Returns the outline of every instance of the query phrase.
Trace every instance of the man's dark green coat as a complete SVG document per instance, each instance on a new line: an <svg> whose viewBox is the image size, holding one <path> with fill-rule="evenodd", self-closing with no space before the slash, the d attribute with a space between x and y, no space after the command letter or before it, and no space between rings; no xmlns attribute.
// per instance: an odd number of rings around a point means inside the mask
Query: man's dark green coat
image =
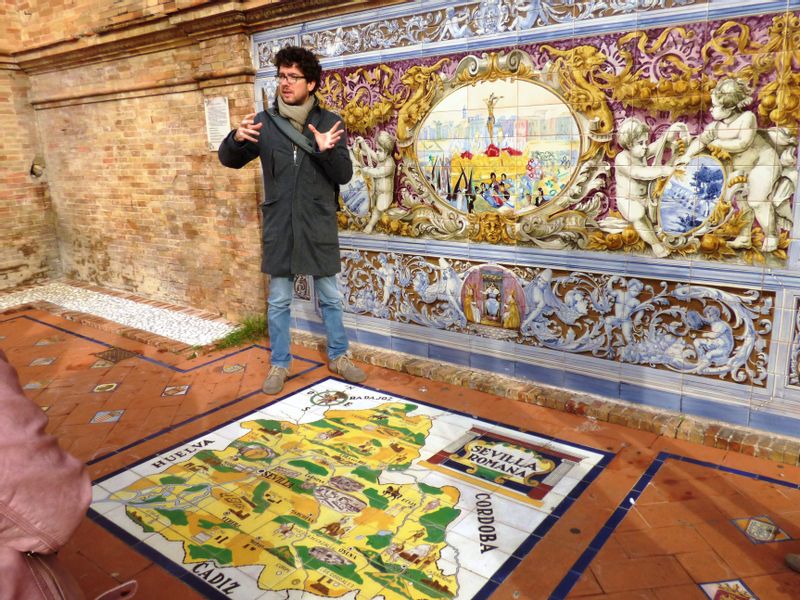
<svg viewBox="0 0 800 600"><path fill-rule="evenodd" d="M311 142L316 152L309 154L295 145L285 134L280 131L270 117L263 111L256 116L255 123L263 123L257 143L247 141L240 143L234 140L234 130L225 138L218 150L219 161L226 167L241 168L257 157L261 158L265 196L262 206L262 242L263 246L262 271L271 275L287 277L298 274L317 276L331 276L339 272L341 267L338 238L337 211L337 188L351 179L353 169L346 143L346 135L329 151L319 152L308 125L313 124L319 132L328 132L341 118L335 114L321 108L315 103L302 132Z"/></svg>

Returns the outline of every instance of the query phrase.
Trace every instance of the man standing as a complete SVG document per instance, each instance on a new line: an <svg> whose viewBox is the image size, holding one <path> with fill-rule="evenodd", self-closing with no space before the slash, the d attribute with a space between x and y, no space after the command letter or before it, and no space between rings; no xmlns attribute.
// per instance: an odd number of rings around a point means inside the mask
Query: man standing
<svg viewBox="0 0 800 600"><path fill-rule="evenodd" d="M313 275L326 331L329 369L349 381L358 383L366 379L365 372L352 363L347 354L349 345L342 321L342 299L335 276L341 270L336 212L338 187L348 182L352 175L352 165L346 143L346 136L340 117L321 108L314 93L321 84L321 66L313 52L297 47L285 47L276 54L273 62L277 68L278 92L274 105L267 111L247 115L239 127L230 133L219 147L218 155L223 166L241 168L256 157L261 159L265 193L262 209L262 271L270 275L268 306L269 333L272 350L271 367L262 387L264 394L280 393L288 376L291 362L289 325L294 275Z"/></svg>

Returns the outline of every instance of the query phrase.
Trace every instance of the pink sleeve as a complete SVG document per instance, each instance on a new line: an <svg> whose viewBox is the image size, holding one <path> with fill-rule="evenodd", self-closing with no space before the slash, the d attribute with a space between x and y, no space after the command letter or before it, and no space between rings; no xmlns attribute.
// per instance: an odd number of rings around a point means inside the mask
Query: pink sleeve
<svg viewBox="0 0 800 600"><path fill-rule="evenodd" d="M55 438L44 431L48 420L43 411L24 395L15 372L0 351L0 546L23 552L50 553L64 545L83 517L91 500L90 480L83 464L60 448Z"/></svg>

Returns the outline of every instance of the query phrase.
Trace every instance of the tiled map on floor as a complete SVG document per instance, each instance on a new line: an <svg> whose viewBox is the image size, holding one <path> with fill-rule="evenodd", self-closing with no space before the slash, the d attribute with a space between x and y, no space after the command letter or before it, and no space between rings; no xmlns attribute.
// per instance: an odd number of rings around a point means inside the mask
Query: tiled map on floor
<svg viewBox="0 0 800 600"><path fill-rule="evenodd" d="M330 378L95 483L92 516L211 598L313 600L332 597L350 600L467 599L487 597L607 463L609 454L535 435Z"/></svg>

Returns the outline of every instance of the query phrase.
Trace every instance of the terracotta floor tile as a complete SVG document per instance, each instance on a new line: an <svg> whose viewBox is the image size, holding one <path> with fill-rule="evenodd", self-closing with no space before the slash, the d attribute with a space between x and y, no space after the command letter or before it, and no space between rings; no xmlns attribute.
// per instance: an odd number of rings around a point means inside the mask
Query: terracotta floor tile
<svg viewBox="0 0 800 600"><path fill-rule="evenodd" d="M745 578L744 581L757 597L761 600L797 600L800 596L800 574L787 569L785 572L776 573L769 575Z"/></svg>
<svg viewBox="0 0 800 600"><path fill-rule="evenodd" d="M653 589L653 593L658 600L708 600L707 595L702 591L700 587L694 584L689 585L671 586Z"/></svg>
<svg viewBox="0 0 800 600"><path fill-rule="evenodd" d="M602 595L603 591L593 574L589 571L585 571L581 576L577 583L569 595L570 598L582 597L596 595Z"/></svg>
<svg viewBox="0 0 800 600"><path fill-rule="evenodd" d="M677 553L676 557L693 580L697 583L702 583L726 580L735 578L736 573L714 550L710 549L681 553Z"/></svg>
<svg viewBox="0 0 800 600"><path fill-rule="evenodd" d="M113 587L122 583L105 570L97 565L92 552L84 545L79 553L74 547L66 546L59 553L59 559L74 578L86 596L92 598ZM93 558L85 556L91 553ZM132 551L128 550L128 556ZM83 549L87 550L84 555Z"/></svg>
<svg viewBox="0 0 800 600"><path fill-rule="evenodd" d="M144 599L159 600L200 600L204 597L184 582L157 565L153 564L137 574L136 579L139 586L136 596Z"/></svg>
<svg viewBox="0 0 800 600"><path fill-rule="evenodd" d="M690 526L682 525L648 529L643 531L621 532L613 537L621 544L627 555L633 558L662 555L675 555L687 552L703 551L709 548L707 542Z"/></svg>
<svg viewBox="0 0 800 600"><path fill-rule="evenodd" d="M673 556L659 556L646 558L632 559L610 563L602 563L592 564L590 568L605 592L618 592L648 589L692 583L691 579L679 562Z"/></svg>
<svg viewBox="0 0 800 600"><path fill-rule="evenodd" d="M697 531L734 572L740 577L766 574L779 572L785 569L783 558L785 553L791 551L786 543L754 544L740 531L731 522L710 524L702 523L697 524Z"/></svg>
<svg viewBox="0 0 800 600"><path fill-rule="evenodd" d="M85 550L91 549L91 560L103 571L118 581L123 582L135 577L137 573L152 565L151 561L137 552L132 552L130 547L104 528L89 519L85 518L73 535L68 545L73 551L84 554Z"/></svg>
<svg viewBox="0 0 800 600"><path fill-rule="evenodd" d="M689 500L637 506L640 515L649 527L656 528L677 525L699 523L709 521L724 520L723 516L712 499L701 498Z"/></svg>
<svg viewBox="0 0 800 600"><path fill-rule="evenodd" d="M636 590L605 594L586 596L581 597L582 600L658 600L654 590L641 589L643 590ZM570 595L569 598L573 598L575 596Z"/></svg>

